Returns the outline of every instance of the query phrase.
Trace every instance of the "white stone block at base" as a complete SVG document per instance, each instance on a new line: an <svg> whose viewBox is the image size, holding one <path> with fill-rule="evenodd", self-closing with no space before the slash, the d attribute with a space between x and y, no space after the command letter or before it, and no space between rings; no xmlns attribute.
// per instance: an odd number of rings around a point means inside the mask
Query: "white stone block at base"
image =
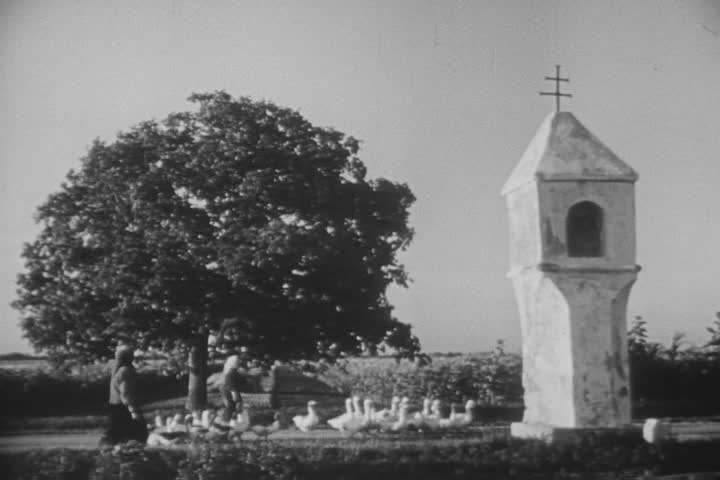
<svg viewBox="0 0 720 480"><path fill-rule="evenodd" d="M552 441L553 437L553 432L557 429L549 425L541 424L533 424L518 422L512 422L510 428L511 436L515 438L530 439L535 439L547 441Z"/></svg>

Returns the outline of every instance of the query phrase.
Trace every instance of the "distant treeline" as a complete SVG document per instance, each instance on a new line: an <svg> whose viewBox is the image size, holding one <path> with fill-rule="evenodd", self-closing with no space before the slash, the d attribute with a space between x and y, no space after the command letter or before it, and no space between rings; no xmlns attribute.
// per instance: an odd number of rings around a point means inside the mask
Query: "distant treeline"
<svg viewBox="0 0 720 480"><path fill-rule="evenodd" d="M33 361L37 360L38 361L47 360L47 356L38 356L34 355L15 352L11 352L13 353L0 354L0 361Z"/></svg>

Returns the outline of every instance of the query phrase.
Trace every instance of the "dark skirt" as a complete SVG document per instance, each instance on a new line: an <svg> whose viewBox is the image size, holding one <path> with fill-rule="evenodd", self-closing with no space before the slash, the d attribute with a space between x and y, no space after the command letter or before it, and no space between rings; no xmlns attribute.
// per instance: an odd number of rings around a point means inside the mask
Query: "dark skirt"
<svg viewBox="0 0 720 480"><path fill-rule="evenodd" d="M147 427L143 418L133 419L127 407L121 404L109 404L107 409L108 413L108 424L105 432L101 440L101 444L113 444L122 443L133 440L143 443L146 442L148 435Z"/></svg>
<svg viewBox="0 0 720 480"><path fill-rule="evenodd" d="M241 394L237 392L237 402L233 400L231 391L227 388L224 385L221 389L221 393L224 407L223 411L222 418L225 422L229 422L237 413L241 413L243 409L243 403Z"/></svg>

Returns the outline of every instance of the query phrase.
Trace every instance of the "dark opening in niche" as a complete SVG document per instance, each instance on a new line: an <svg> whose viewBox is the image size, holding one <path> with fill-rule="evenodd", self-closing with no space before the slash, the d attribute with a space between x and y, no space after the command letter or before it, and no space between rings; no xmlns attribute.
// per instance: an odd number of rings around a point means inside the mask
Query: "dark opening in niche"
<svg viewBox="0 0 720 480"><path fill-rule="evenodd" d="M601 207L594 203L589 201L583 201L572 206L568 212L566 224L568 256L573 257L598 257L603 256L604 252L603 237L603 212Z"/></svg>

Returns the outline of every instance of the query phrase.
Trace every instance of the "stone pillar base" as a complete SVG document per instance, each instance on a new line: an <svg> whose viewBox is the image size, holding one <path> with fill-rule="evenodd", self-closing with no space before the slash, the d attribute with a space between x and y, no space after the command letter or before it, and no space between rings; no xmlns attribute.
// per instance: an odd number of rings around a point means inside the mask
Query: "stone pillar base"
<svg viewBox="0 0 720 480"><path fill-rule="evenodd" d="M583 428L558 427L550 425L537 423L532 423L512 422L510 429L511 436L515 438L540 440L550 443L575 443L590 437L597 437L606 435L619 434L637 435L639 440L642 438L642 425L630 425L613 428L609 427Z"/></svg>

